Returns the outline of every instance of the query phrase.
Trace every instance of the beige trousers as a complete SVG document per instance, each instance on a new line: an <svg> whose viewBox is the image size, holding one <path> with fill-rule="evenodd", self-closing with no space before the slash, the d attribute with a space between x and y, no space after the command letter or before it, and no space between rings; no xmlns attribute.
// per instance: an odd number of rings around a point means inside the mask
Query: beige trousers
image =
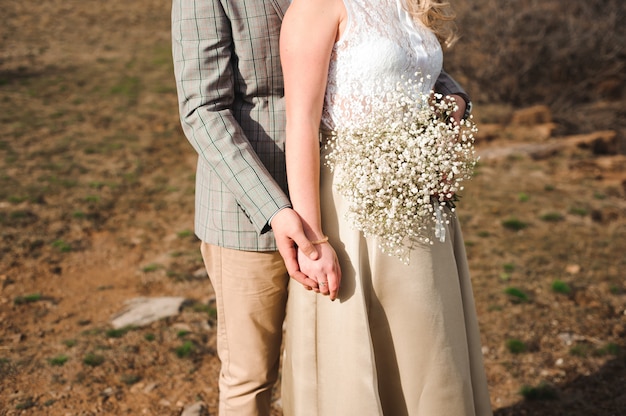
<svg viewBox="0 0 626 416"><path fill-rule="evenodd" d="M203 259L211 282L215 291L218 323L217 351L222 364L219 379L219 416L270 416L272 388L278 377L280 351L289 277L280 254L276 252L253 252L228 249L202 242L201 249Z"/></svg>

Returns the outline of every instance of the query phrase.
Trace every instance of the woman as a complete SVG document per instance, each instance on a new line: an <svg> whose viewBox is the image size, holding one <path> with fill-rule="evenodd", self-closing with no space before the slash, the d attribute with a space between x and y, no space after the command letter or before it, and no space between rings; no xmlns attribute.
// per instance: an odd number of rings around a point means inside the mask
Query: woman
<svg viewBox="0 0 626 416"><path fill-rule="evenodd" d="M286 342L282 381L284 414L290 416L320 415L457 416L491 414L473 297L459 223L450 212L445 241L421 245L411 251L409 264L380 251L375 237L366 237L346 220L347 201L336 191L333 174L320 157L319 127L331 130L367 120L373 91L394 86L397 81L418 73L424 75L423 92L428 94L442 67L442 50L437 36L447 36L448 5L426 0L352 0L294 0L284 19L281 34L281 59L284 71L287 112L287 167L290 196L294 208L302 218L307 236L318 248L319 258L315 261L300 257L300 269L318 283L321 296L298 285L291 285L288 304Z"/></svg>

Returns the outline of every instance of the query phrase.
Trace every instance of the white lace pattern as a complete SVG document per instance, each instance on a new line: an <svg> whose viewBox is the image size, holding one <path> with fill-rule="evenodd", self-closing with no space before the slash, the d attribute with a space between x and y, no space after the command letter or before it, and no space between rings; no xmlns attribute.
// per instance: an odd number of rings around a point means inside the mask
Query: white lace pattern
<svg viewBox="0 0 626 416"><path fill-rule="evenodd" d="M356 123L368 117L371 100L395 88L403 77L415 78L416 73L425 78L420 91L427 94L432 88L441 70L443 57L441 47L434 33L420 22L414 22L404 7L404 0L344 0L348 15L348 23L344 33L333 49L329 69L328 81L322 118L324 128L331 129Z"/></svg>

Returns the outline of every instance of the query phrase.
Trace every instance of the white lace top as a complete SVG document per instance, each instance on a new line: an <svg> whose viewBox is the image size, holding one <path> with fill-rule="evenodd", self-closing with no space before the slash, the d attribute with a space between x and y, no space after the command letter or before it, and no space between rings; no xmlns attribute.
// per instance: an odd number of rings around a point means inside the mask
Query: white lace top
<svg viewBox="0 0 626 416"><path fill-rule="evenodd" d="M441 70L443 58L440 44L434 33L420 22L414 22L404 6L404 0L344 0L348 16L348 22L344 33L333 49L329 69L328 82L322 116L323 128L331 129L358 122L368 115L369 102L373 97L378 97L388 89L395 88L402 76L416 78L416 73L425 79L421 91L428 94Z"/></svg>

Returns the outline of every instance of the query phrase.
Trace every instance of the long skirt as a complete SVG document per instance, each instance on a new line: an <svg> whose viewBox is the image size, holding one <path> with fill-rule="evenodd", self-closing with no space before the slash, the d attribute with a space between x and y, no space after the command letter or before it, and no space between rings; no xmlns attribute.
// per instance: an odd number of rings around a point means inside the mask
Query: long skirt
<svg viewBox="0 0 626 416"><path fill-rule="evenodd" d="M282 403L285 416L483 416L492 414L482 355L478 324L463 239L457 218L453 216L447 226L445 243L437 241L432 245L424 244L411 252L409 264L381 252L375 239L354 230L344 217L347 208L345 200L332 188L333 174L324 166L321 173L321 188L323 228L339 257L343 276L338 298L333 302L327 297L305 290L300 284L290 284L288 299L286 336L282 372Z"/></svg>

